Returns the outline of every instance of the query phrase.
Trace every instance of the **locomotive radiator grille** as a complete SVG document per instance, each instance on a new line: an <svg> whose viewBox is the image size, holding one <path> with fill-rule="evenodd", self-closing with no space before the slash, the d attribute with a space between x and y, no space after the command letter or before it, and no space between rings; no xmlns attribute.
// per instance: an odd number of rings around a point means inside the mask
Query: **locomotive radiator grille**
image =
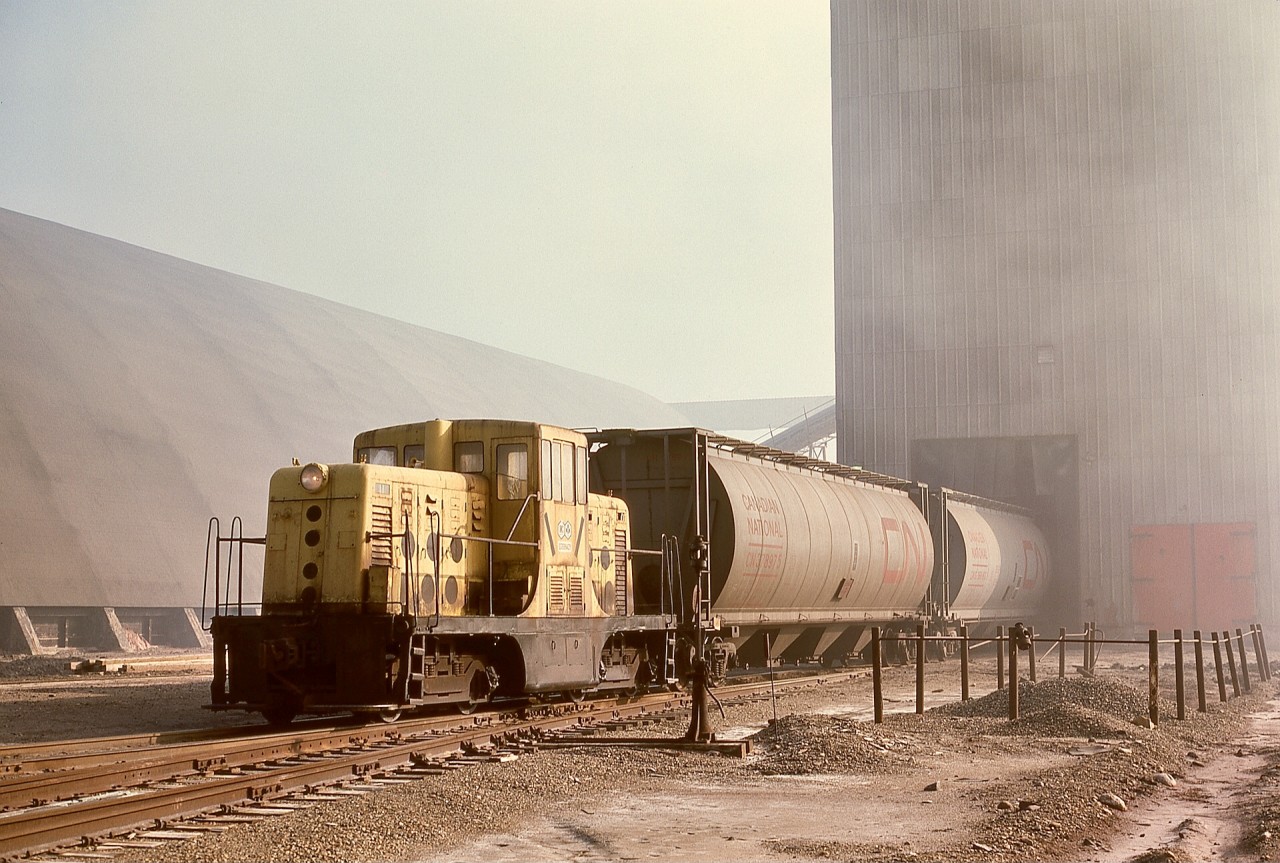
<svg viewBox="0 0 1280 863"><path fill-rule="evenodd" d="M581 611L585 610L585 573L580 570L571 572L569 586L569 601L571 609L577 611Z"/></svg>
<svg viewBox="0 0 1280 863"><path fill-rule="evenodd" d="M615 530L614 559L615 613L620 616L628 615L627 555L627 532L623 530Z"/></svg>
<svg viewBox="0 0 1280 863"><path fill-rule="evenodd" d="M548 595L549 611L555 613L563 613L565 609L565 600L566 596L565 585L565 574L562 568L549 568L547 572L548 584Z"/></svg>
<svg viewBox="0 0 1280 863"><path fill-rule="evenodd" d="M371 542L371 563L374 565L391 566L393 562L392 557L392 543L390 534L392 533L392 508L388 505L373 504L372 509L372 532L374 536Z"/></svg>

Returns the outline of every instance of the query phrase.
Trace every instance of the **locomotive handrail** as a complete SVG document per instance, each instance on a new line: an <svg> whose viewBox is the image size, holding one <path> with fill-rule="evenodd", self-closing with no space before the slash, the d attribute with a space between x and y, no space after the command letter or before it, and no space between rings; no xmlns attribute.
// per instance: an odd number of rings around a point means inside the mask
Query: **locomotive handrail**
<svg viewBox="0 0 1280 863"><path fill-rule="evenodd" d="M452 539L456 538L465 541L471 541L484 543L492 545L506 545L526 547L538 547L538 542L507 540L497 539L488 537L474 536L462 534L442 534L442 537L446 537Z"/></svg>
<svg viewBox="0 0 1280 863"><path fill-rule="evenodd" d="M214 552L215 560L214 572L215 576L215 600L214 607L216 616L217 603L217 591L218 573L220 569L220 523L216 516L211 518L207 527L203 588L202 586L201 624L202 631L210 632L213 624L205 625L209 576L209 561L211 546Z"/></svg>
<svg viewBox="0 0 1280 863"><path fill-rule="evenodd" d="M514 520L506 538L508 542L512 541L512 538L530 503L534 500L536 495L531 493L527 495L522 505L521 509Z"/></svg>
<svg viewBox="0 0 1280 863"><path fill-rule="evenodd" d="M433 564L432 589L434 601L434 620L428 624L428 631L432 630L440 624L441 616L439 579L440 575L440 570L442 519L442 512L435 512L428 509L428 528L431 536L435 541L435 548L431 551L430 556Z"/></svg>
<svg viewBox="0 0 1280 863"><path fill-rule="evenodd" d="M465 541L478 542L492 546L496 545L537 548L540 544L536 542L498 539L494 538L461 534L444 534L440 531L437 535L441 541L445 537ZM493 556L491 552L488 556L488 594L489 616L494 617L494 589ZM436 594L436 615L438 624L440 615L439 608L439 560L443 552L442 546L438 545L434 558L436 562L436 574L434 580L434 590Z"/></svg>
<svg viewBox="0 0 1280 863"><path fill-rule="evenodd" d="M236 566L237 586L235 601L238 615L243 616L243 545L266 545L266 537L244 537L242 519L238 516L233 517L228 536L222 536L219 519L215 516L210 518L206 539L204 586L202 591L201 626L204 631L211 631L212 625L206 627L203 622L207 609L207 591L209 579L209 560L211 548L214 556L213 577L215 591L213 609L215 617L222 613L229 613L232 600L231 582L233 558ZM225 542L228 546L225 596L222 591L222 546ZM237 552L233 556L230 546L236 546Z"/></svg>
<svg viewBox="0 0 1280 863"><path fill-rule="evenodd" d="M404 572L402 576L402 594L403 602L402 606L405 610L406 615L416 617L420 597L417 580L414 576L414 562L416 558L416 545L409 522L409 512L404 512L402 517L404 528L402 540L402 551L405 562Z"/></svg>
<svg viewBox="0 0 1280 863"><path fill-rule="evenodd" d="M662 569L665 576L665 586L669 595L671 610L683 623L683 599L684 595L681 569L680 565L679 542L678 537L674 535L662 534L662 541L663 552ZM660 611L662 611L662 592L660 586Z"/></svg>

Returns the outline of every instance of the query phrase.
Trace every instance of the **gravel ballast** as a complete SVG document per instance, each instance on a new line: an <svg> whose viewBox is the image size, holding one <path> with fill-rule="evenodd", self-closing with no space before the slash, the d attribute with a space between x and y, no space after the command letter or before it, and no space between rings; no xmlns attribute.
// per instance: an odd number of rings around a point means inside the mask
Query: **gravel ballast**
<svg viewBox="0 0 1280 863"><path fill-rule="evenodd" d="M774 815L768 789L791 795L806 787L856 788L866 806L900 803L888 834L860 842L860 819L827 817L815 806L814 824L772 822L755 843L724 838L722 859L952 860L1075 860L1095 856L1128 815L1102 801L1111 794L1131 809L1149 796L1174 792L1155 778L1162 774L1179 783L1196 764L1228 756L1249 711L1262 708L1271 686L1255 684L1255 694L1149 730L1131 722L1146 711L1145 671L1132 669L1095 678L1052 679L1020 687L1021 720L1007 722L1007 693L998 690L963 704L942 704L921 715L891 712L882 726L859 718L869 707L869 681L860 678L778 694L776 723L768 700L728 706L719 728L757 729L754 755L742 760L700 753L601 749L544 750L508 763L485 763L230 829L184 842L117 854L121 862L265 860L371 861L481 858L487 846L496 854L514 837L549 819L621 831L603 803L640 799L710 800L748 788L763 794L759 819ZM912 669L887 669L886 688L909 710ZM677 718L623 734L681 735L688 719ZM929 668L938 679L956 676L954 663ZM682 859L654 845L656 858ZM581 859L614 859L599 849ZM666 830L670 825L645 823L644 830ZM1256 848L1270 841L1259 831Z"/></svg>

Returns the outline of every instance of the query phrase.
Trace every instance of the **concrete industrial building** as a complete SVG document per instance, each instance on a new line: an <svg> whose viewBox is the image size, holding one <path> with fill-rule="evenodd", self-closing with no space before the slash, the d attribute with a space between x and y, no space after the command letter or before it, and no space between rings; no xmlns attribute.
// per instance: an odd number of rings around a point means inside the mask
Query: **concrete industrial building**
<svg viewBox="0 0 1280 863"><path fill-rule="evenodd" d="M1270 0L831 0L837 429L842 461L1035 506L1053 530L1063 623L1092 618L1115 629L1158 627L1218 628L1277 618L1276 566L1280 565L1280 57L1280 5Z"/></svg>

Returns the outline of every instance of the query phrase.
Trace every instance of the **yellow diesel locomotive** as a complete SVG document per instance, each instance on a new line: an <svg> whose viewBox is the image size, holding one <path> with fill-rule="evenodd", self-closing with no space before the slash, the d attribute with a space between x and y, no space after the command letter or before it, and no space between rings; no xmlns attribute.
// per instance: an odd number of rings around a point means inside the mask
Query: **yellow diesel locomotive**
<svg viewBox="0 0 1280 863"><path fill-rule="evenodd" d="M298 713L350 711L392 715L405 708L452 703L465 712L496 696L517 696L634 688L671 676L666 661L679 612L660 583L643 591L659 598L637 610L634 557L662 553L632 549L629 509L621 499L588 492L588 441L581 433L551 425L501 420L436 420L366 431L355 438L352 464L298 464L276 471L270 483L260 615L245 614L229 583L215 592L213 708L261 711L271 722L288 722ZM664 579L667 566L642 567Z"/></svg>

